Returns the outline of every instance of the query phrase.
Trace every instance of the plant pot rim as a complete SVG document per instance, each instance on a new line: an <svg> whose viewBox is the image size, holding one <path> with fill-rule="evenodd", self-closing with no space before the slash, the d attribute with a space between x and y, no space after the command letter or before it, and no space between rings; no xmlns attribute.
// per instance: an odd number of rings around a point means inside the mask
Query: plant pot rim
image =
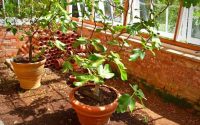
<svg viewBox="0 0 200 125"><path fill-rule="evenodd" d="M31 63L30 62L28 63L24 63L14 62L12 57L10 61L12 62L11 63L19 65L30 65L43 64L46 62L46 58L44 57L43 56L43 60Z"/></svg>
<svg viewBox="0 0 200 125"><path fill-rule="evenodd" d="M108 88L110 88L115 91L115 92L117 95L116 99L112 102L109 104L101 106L91 106L83 103L77 100L74 96L75 91L76 91L80 88L84 86L77 87L72 90L69 95L69 99L71 104L74 105L72 104L83 106L88 109L91 110L96 110L97 108L101 110L104 110L105 107L110 107L114 104L112 103L119 103L117 102L120 95L120 93L113 87L105 85L100 85ZM86 84L88 85L83 85L86 86L93 86L96 84Z"/></svg>

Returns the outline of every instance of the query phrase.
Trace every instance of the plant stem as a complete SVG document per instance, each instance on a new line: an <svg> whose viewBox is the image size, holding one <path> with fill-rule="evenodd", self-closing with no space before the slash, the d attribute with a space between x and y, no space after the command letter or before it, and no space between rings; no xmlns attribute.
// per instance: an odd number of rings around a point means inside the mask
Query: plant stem
<svg viewBox="0 0 200 125"><path fill-rule="evenodd" d="M32 62L32 47L33 49L32 42L32 38L34 37L30 36L29 37L29 45L30 43L29 50L29 62Z"/></svg>
<svg viewBox="0 0 200 125"><path fill-rule="evenodd" d="M95 16L95 12L94 10L94 15L93 20L94 18L93 22L94 20L94 29L93 29L91 34L90 39L93 37L94 33L94 31L95 31L97 26Z"/></svg>
<svg viewBox="0 0 200 125"><path fill-rule="evenodd" d="M94 93L95 95L99 97L100 95L100 85L99 84L95 84Z"/></svg>

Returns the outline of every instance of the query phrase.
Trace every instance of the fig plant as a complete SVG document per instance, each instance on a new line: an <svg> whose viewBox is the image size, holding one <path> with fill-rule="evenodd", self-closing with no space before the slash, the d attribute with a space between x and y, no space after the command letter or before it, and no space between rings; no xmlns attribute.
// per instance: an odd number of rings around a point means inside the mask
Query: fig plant
<svg viewBox="0 0 200 125"><path fill-rule="evenodd" d="M125 81L128 77L125 66L122 61L120 57L120 53L125 52L129 52L130 54L129 61L136 61L138 58L142 60L145 57L146 51L150 51L154 56L155 54L153 50L160 48L161 44L158 34L155 29L159 26L156 20L162 12L163 13L166 8L172 4L170 0L166 0L166 7L160 12L155 12L154 10L150 10L149 13L148 20L146 20L141 17L135 17L140 21L126 25L120 24L115 24L113 19L110 20L99 7L99 0L74 0L69 4L75 5L80 4L82 9L78 11L82 14L79 16L80 21L80 26L77 28L80 33L80 36L73 45L74 48L84 46L86 51L86 55L82 55L75 53L71 53L70 57L67 59L63 65L63 72L74 72L72 73L76 78L74 85L77 86L81 86L88 82L95 84L95 88L93 92L96 96L100 98L99 90L100 86L104 83L106 79L111 79L115 75L111 69L110 63L116 65L120 74L121 79ZM141 89L139 89L137 85L130 85L133 91L132 95L124 94L119 98L117 112L124 112L128 110L133 111L135 107L136 97L142 102L143 99L146 99ZM113 7L115 11L115 15L119 17L126 11L123 7L124 6L120 4L120 0L115 0L111 1L107 1L109 5ZM94 22L94 26L89 37L85 37L83 34L84 30L84 20L90 20ZM135 36L139 36L140 40L141 48L136 48L129 43L129 39ZM75 61L85 72L77 72L73 71L73 67L70 62L71 59L75 60ZM94 35L98 33L105 33L105 41L100 41L102 40ZM148 38L143 38L143 31L148 34ZM111 50L115 45L118 49ZM111 33L110 38L106 33ZM120 37L126 33L126 37ZM98 26L99 22L102 26ZM62 48L63 46L58 47Z"/></svg>

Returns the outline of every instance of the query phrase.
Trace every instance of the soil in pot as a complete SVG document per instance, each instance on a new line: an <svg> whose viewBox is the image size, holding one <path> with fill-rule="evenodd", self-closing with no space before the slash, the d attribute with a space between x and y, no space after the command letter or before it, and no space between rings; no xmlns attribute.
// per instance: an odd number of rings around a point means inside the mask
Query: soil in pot
<svg viewBox="0 0 200 125"><path fill-rule="evenodd" d="M30 63L29 60L29 58L28 57L18 56L14 58L13 57L13 61L16 63ZM43 57L39 57L35 62L34 59L31 63L39 62L45 59Z"/></svg>
<svg viewBox="0 0 200 125"><path fill-rule="evenodd" d="M80 87L75 93L75 95L74 95L77 100L87 105L94 106L102 106L107 105L113 102L117 97L117 95L115 91L114 90L107 87L103 86L100 87L100 95L99 97L93 93L94 86L82 86L84 87Z"/></svg>

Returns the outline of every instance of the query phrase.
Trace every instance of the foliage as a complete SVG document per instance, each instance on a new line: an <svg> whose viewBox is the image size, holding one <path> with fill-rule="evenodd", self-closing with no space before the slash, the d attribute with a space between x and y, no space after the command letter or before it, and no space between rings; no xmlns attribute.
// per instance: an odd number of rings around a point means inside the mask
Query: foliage
<svg viewBox="0 0 200 125"><path fill-rule="evenodd" d="M195 6L200 3L200 1L198 0L183 0L183 6L187 8L192 7L190 6Z"/></svg>
<svg viewBox="0 0 200 125"><path fill-rule="evenodd" d="M138 89L138 85L132 85L130 84L131 89L132 87L133 93L132 95L126 94L124 94L119 98L118 103L119 103L118 105L117 112L123 113L127 111L127 108L132 112L135 108L136 101L135 98L138 98L141 102L143 105L142 99L146 99L141 89Z"/></svg>
<svg viewBox="0 0 200 125"><path fill-rule="evenodd" d="M13 2L12 0L7 0L5 3L5 9L2 8L1 12L0 13L0 17L4 19L5 21L5 26L7 27L7 31L11 31L14 35L18 32L21 34L20 39L23 40L23 38L28 38L28 41L30 45L29 52L29 61L31 62L33 61L32 56L33 56L32 51L33 49L32 42L34 38L37 34L37 32L42 30L47 29L53 32L57 30L61 30L66 33L67 29L68 29L76 27L74 22L70 20L69 15L65 9L67 5L66 1L64 0L26 0L20 1L20 3L18 6L17 2Z"/></svg>

